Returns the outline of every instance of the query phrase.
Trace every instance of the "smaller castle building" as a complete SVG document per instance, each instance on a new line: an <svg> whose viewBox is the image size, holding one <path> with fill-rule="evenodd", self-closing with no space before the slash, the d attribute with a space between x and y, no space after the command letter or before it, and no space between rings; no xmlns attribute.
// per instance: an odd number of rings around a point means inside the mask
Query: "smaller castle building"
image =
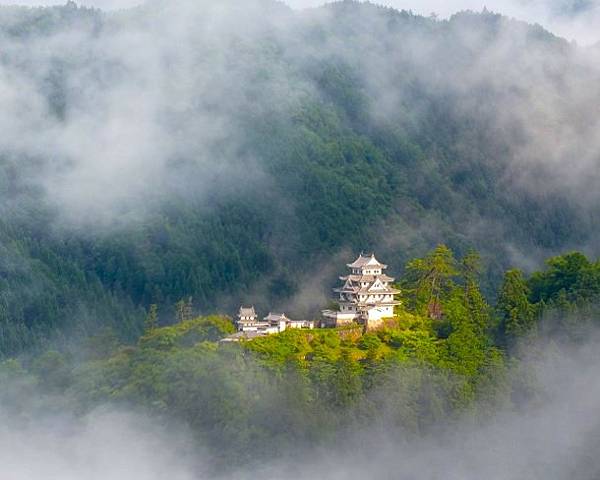
<svg viewBox="0 0 600 480"><path fill-rule="evenodd" d="M238 332L225 339L225 341L238 341L242 339L249 339L283 332L288 329L315 329L315 321L305 320L294 320L289 318L283 313L277 313L271 312L261 320L256 313L254 306L249 307L241 306L235 322Z"/></svg>
<svg viewBox="0 0 600 480"><path fill-rule="evenodd" d="M256 312L254 306L248 307L241 306L235 323L238 331L249 332L256 332L265 328L270 325L264 321L260 321Z"/></svg>

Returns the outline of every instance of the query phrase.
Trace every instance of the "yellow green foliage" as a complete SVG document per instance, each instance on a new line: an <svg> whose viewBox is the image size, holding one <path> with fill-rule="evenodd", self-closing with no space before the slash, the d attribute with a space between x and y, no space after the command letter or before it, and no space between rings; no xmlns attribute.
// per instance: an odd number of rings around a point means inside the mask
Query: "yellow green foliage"
<svg viewBox="0 0 600 480"><path fill-rule="evenodd" d="M235 329L230 319L220 316L210 316L208 317L199 317L195 319L179 323L172 326L160 328L156 328L146 331L145 335L140 339L139 343L141 348L166 349L170 349L174 347L188 347L204 341L217 341L227 334L235 333Z"/></svg>

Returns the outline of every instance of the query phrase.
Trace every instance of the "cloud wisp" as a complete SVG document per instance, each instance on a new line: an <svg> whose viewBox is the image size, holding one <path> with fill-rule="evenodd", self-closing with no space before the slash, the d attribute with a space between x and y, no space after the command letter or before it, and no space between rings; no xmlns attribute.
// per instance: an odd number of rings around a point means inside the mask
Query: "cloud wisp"
<svg viewBox="0 0 600 480"><path fill-rule="evenodd" d="M45 478L49 479L74 480L84 478L92 480L157 480L167 478L178 480L197 480L201 465L196 465L191 448L192 442L183 435L167 431L145 417L123 412L99 411L82 419L76 419L68 415L40 416L31 421L18 423L6 418L0 410L0 420L3 425L0 435L0 456L2 476L14 480L35 480Z"/></svg>
<svg viewBox="0 0 600 480"><path fill-rule="evenodd" d="M406 138L435 143L437 135L447 135L441 143L452 148L447 162L470 166L470 172L488 168L501 186L493 195L509 198L568 205L568 216L583 226L589 237L574 239L570 247L598 251L597 235L593 234L599 199L600 143L597 138L600 58L596 50L573 46L520 23L492 16L458 16L451 21L411 20L403 24L401 14L370 7L348 9L344 15L340 6L296 12L274 2L181 1L156 3L133 11L106 13L61 10L57 27L15 35L27 17L44 14L10 9L0 16L4 60L0 65L0 149L9 180L12 171L20 172L19 180L60 212L61 223L91 231L115 225L127 228L149 218L165 204L181 201L209 211L217 198L243 196L265 198L278 209L270 228L281 232L281 257L285 256L302 226L291 227L295 205L278 189L271 162L253 142L274 116L293 126L295 114L308 104L327 105L330 100L319 77L321 66L341 67L353 77L355 93L366 98L364 125L404 130ZM484 237L493 221L475 205L454 220L471 240ZM413 240L436 230L446 219L432 219L412 234ZM2 211L21 209L18 195L0 203ZM495 229L499 236L514 235L499 219ZM0 188L0 195L23 186ZM552 254L546 247L536 257ZM432 120L450 119L432 127ZM455 175L451 164L444 176ZM444 128L457 124L459 132ZM392 244L398 232L389 232ZM395 15L398 28L389 19ZM313 35L321 29L328 35Z"/></svg>

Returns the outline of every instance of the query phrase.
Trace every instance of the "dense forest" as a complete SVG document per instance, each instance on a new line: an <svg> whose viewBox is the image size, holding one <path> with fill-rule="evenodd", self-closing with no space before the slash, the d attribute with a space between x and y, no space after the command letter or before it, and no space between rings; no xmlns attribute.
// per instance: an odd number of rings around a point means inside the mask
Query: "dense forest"
<svg viewBox="0 0 600 480"><path fill-rule="evenodd" d="M376 250L399 273L407 261L444 242L461 256L474 248L482 254L482 295L492 304L505 269L515 264L531 273L544 258L575 249L598 255L597 157L592 146L599 79L586 49L564 41L541 29L488 12L464 12L444 21L348 1L298 13L276 2L223 2L220 7L183 2L150 2L147 6L109 14L72 5L48 8L0 7L0 63L5 104L1 121L6 126L0 149L0 354L9 355L83 338L109 327L125 342L139 337L149 305L158 304L161 325L169 325L174 303L192 296L196 313L233 312L242 301L312 316L323 303L339 269L357 250ZM530 286L533 302L560 302L541 279Z"/></svg>
<svg viewBox="0 0 600 480"><path fill-rule="evenodd" d="M582 345L598 326L600 290L600 263L594 263L578 252L550 259L544 270L526 277L520 270L507 270L498 292L494 307L486 302L479 286L480 258L474 251L459 259L443 244L424 257L410 261L400 282L403 305L397 308L397 318L376 331L365 333L359 325L336 329L296 330L235 344L218 342L235 329L232 320L222 315L184 319L170 326L160 328L149 314L144 333L136 342L123 345L109 328L90 338L76 350L50 351L0 364L1 402L14 418L26 422L38 411L68 409L82 414L107 403L150 411L154 417L188 426L198 441L209 449L212 469L219 471L258 465L273 458L293 458L299 450L313 452L330 445L341 445L351 432L382 430L400 439L415 438L459 422L489 423L498 412L524 409L546 394L529 359L556 353L556 345ZM583 448L571 459L581 473L597 464ZM431 319L428 304L438 301L441 314Z"/></svg>

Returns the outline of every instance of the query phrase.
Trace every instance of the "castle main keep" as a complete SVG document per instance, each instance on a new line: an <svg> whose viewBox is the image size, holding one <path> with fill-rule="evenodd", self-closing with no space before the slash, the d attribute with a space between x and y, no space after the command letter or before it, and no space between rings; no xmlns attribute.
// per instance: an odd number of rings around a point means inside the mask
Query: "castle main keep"
<svg viewBox="0 0 600 480"><path fill-rule="evenodd" d="M339 305L339 310L323 310L322 326L333 328L353 323L358 323L364 325L366 329L373 329L382 325L384 320L394 317L394 307L401 303L394 297L401 292L393 288L392 284L395 279L386 275L384 272L388 266L379 262L373 254L361 254L355 262L348 264L349 274L339 278L344 282L342 286L334 289Z"/></svg>

